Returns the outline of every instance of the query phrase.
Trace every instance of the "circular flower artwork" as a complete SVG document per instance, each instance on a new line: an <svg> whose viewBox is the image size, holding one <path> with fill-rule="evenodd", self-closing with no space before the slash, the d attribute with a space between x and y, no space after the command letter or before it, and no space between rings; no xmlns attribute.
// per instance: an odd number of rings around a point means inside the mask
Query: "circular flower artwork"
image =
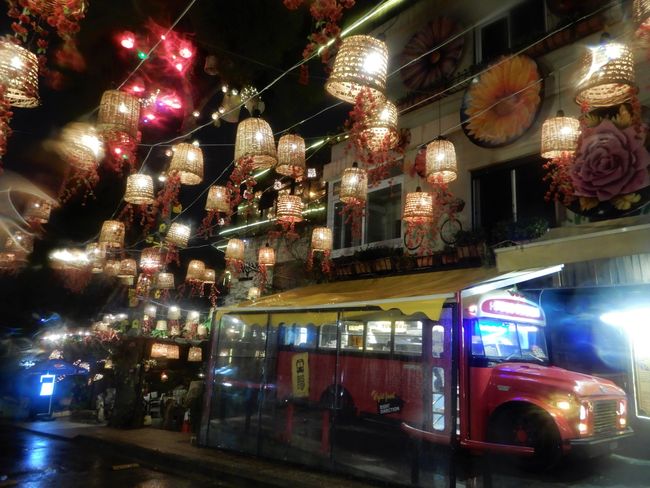
<svg viewBox="0 0 650 488"><path fill-rule="evenodd" d="M500 59L478 77L473 80L465 93L461 110L461 121L464 132L473 143L485 147L498 147L512 143L526 132L534 122L541 105L543 81L535 61L526 56L518 55Z"/></svg>
<svg viewBox="0 0 650 488"><path fill-rule="evenodd" d="M411 91L429 87L438 81L447 78L453 74L461 57L464 44L464 37L460 36L449 42L444 42L459 32L458 24L446 17L439 17L428 22L426 26L412 37L404 48L402 54L401 65L411 63L400 71L404 83ZM440 49L430 50L441 45Z"/></svg>

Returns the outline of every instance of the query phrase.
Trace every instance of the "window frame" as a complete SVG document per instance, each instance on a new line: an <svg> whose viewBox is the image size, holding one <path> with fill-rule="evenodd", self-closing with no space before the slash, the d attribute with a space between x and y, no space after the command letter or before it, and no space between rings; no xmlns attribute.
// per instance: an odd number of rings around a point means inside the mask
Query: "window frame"
<svg viewBox="0 0 650 488"><path fill-rule="evenodd" d="M366 243L367 235L366 229L367 221L368 200L366 202L364 215L361 225L361 234L360 244L356 246L343 247L336 249L336 241L337 237L333 231L334 246L331 255L334 258L350 254L362 247L381 247L385 246L392 247L401 246L403 238L404 232L403 226L400 226L400 237L370 243ZM383 180L377 185L368 189L368 195L377 191L383 190L396 185L400 185L400 215L403 208L405 196L404 187L404 174L399 174L389 179ZM335 185L340 185L341 179L328 181L328 194L327 223L328 227L334 229L335 207L341 201L334 192Z"/></svg>

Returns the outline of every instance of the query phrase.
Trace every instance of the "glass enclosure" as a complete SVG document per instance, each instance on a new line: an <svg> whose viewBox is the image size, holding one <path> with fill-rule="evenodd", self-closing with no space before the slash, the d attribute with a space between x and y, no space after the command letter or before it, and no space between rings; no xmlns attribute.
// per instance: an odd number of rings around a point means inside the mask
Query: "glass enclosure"
<svg viewBox="0 0 650 488"><path fill-rule="evenodd" d="M451 434L450 410L452 307L444 307L439 321L432 321L422 314L405 315L396 310L386 311L374 309L325 311L285 312L265 314L232 314L223 316L215 335L217 355L207 434L207 445L340 471L359 476L409 483L416 465L433 482L437 472L444 473L443 459L427 453L426 462L418 445L404 432L403 423L424 431Z"/></svg>

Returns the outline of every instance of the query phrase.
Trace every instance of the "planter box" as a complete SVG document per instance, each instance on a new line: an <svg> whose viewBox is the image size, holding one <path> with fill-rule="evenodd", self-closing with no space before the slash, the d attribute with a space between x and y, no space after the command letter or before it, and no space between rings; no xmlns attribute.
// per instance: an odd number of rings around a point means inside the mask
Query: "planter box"
<svg viewBox="0 0 650 488"><path fill-rule="evenodd" d="M371 265L373 272L378 273L385 272L393 270L393 263L391 257L386 257L380 258L371 261Z"/></svg>
<svg viewBox="0 0 650 488"><path fill-rule="evenodd" d="M372 272L372 270L369 262L355 262L354 265L354 270L356 274L368 274Z"/></svg>

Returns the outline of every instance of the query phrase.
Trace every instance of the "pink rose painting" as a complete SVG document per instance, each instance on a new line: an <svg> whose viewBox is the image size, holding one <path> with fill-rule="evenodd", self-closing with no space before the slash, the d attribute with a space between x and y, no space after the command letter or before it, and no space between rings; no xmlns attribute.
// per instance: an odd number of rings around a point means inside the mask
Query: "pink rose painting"
<svg viewBox="0 0 650 488"><path fill-rule="evenodd" d="M608 201L615 197L635 192L649 185L650 181L648 173L648 168L650 164L650 156L643 143L643 137L637 134L634 127L629 127L622 130L616 127L612 121L605 119L595 127L586 129L571 169L571 178L575 191L575 196L597 198L600 202Z"/></svg>

